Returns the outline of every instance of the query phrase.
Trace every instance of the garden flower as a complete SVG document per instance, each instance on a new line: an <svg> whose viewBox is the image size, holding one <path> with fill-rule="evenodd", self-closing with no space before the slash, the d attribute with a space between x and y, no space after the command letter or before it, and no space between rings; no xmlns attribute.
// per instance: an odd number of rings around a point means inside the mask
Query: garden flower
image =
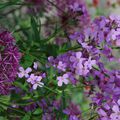
<svg viewBox="0 0 120 120"><path fill-rule="evenodd" d="M11 33L5 30L1 30L3 31L0 31L0 94L7 94L9 93L11 86L12 88L12 83L15 79L17 77L17 73L19 66L19 62L21 55L19 51L18 52L18 48L15 44L15 39L13 38Z"/></svg>
<svg viewBox="0 0 120 120"><path fill-rule="evenodd" d="M90 120L94 119L99 120L120 120L120 70L113 63L117 62L118 65L120 61L116 52L119 51L120 41L120 16L116 16L112 15L108 17L104 16L90 17L87 7L92 5L96 6L92 9L99 9L94 12L102 14L99 8L100 0L94 0L89 3L84 0L23 0L19 1L15 0L15 2L2 2L2 6L0 6L0 10L3 12L1 16L2 23L9 28L9 25L17 39L17 43L15 41L11 33L6 30L0 29L0 113L2 114L1 119L11 119L19 120L23 119L58 120ZM21 57L16 43L19 47L22 52L23 50L21 64L28 67L26 68L20 66L19 63ZM86 109L81 112L81 110L78 105L73 103L72 101L82 104L82 109ZM30 14L26 14L25 9L27 9ZM107 62L111 63L110 67L106 64ZM90 104L86 108L86 103ZM16 8L8 7L10 6L14 6ZM36 60L40 62L33 62ZM9 24L5 24L9 21ZM11 92L8 96L7 94Z"/></svg>
<svg viewBox="0 0 120 120"><path fill-rule="evenodd" d="M80 109L76 104L72 103L64 110L63 111L64 113L69 116L69 120L80 120L80 118L81 114Z"/></svg>
<svg viewBox="0 0 120 120"><path fill-rule="evenodd" d="M30 84L34 84L37 77L38 76L36 76L33 74L31 74L27 80L27 82L32 83Z"/></svg>
<svg viewBox="0 0 120 120"><path fill-rule="evenodd" d="M103 109L99 109L98 112L97 110L98 114L102 117L99 119L104 120L110 120L107 114Z"/></svg>
<svg viewBox="0 0 120 120"><path fill-rule="evenodd" d="M96 60L91 60L91 57L89 57L88 61L87 61L83 64L89 68L87 69L90 69L91 70L93 65L97 64L96 63Z"/></svg>
<svg viewBox="0 0 120 120"><path fill-rule="evenodd" d="M62 60L61 62L60 60L57 66L58 69L64 71L66 70L66 66L63 62L62 64Z"/></svg>
<svg viewBox="0 0 120 120"><path fill-rule="evenodd" d="M113 112L110 116L111 119L114 120L120 120L120 100L118 100L116 105L113 106L112 109Z"/></svg>
<svg viewBox="0 0 120 120"><path fill-rule="evenodd" d="M44 83L41 82L42 78L42 76L36 76L33 74L31 74L27 80L28 83L31 83L33 89L36 90L38 86L41 87L43 87Z"/></svg>
<svg viewBox="0 0 120 120"><path fill-rule="evenodd" d="M89 70L87 66L80 63L78 63L76 67L76 71L75 71L77 75L86 76L88 74Z"/></svg>
<svg viewBox="0 0 120 120"><path fill-rule="evenodd" d="M33 67L36 71L38 67L38 63L36 62L35 61Z"/></svg>
<svg viewBox="0 0 120 120"><path fill-rule="evenodd" d="M78 3L76 1L74 4L69 6L71 10L72 8L73 12L82 11L82 10Z"/></svg>
<svg viewBox="0 0 120 120"><path fill-rule="evenodd" d="M69 78L68 74L65 74L62 76L57 77L58 82L58 86L62 86L64 84L62 83L67 84L69 83L68 77Z"/></svg>
<svg viewBox="0 0 120 120"><path fill-rule="evenodd" d="M29 73L33 71L32 70L29 66L25 71L23 67L19 67L18 77L21 78L25 77L28 78L29 77Z"/></svg>
<svg viewBox="0 0 120 120"><path fill-rule="evenodd" d="M41 76L37 76L37 77L34 84L33 85L33 89L36 90L38 86L39 87L43 87L45 85L43 84L45 83L41 82L42 78Z"/></svg>

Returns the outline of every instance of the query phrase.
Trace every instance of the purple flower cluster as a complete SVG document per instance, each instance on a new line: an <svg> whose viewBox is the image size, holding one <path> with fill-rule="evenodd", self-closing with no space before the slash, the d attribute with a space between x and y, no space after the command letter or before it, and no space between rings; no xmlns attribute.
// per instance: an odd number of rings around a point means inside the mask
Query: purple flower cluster
<svg viewBox="0 0 120 120"><path fill-rule="evenodd" d="M5 31L1 30L3 31L0 31L0 94L8 94L10 89L12 85L12 83L15 79L17 75L17 71L19 66L20 55L21 56L16 45L15 44L15 40L12 36L10 32L3 30Z"/></svg>
<svg viewBox="0 0 120 120"><path fill-rule="evenodd" d="M69 33L74 32L76 31L74 30L82 30L82 28L83 28L89 24L90 20L90 16L87 9L85 2L82 0L67 0L61 1L63 0L56 0L58 1L54 1L56 2L56 6L61 9L57 9L58 17L60 18L61 24L65 27L63 28L69 32ZM72 27L72 25L69 25L70 20L71 21L74 21L75 25L74 23Z"/></svg>
<svg viewBox="0 0 120 120"><path fill-rule="evenodd" d="M48 58L50 63L57 69L59 70L57 71L61 74L66 73L62 76L57 77L58 81L58 86L62 86L63 82L64 84L68 84L70 81L72 84L76 84L76 83L79 79L80 76L84 76L83 77L87 76L92 69L92 66L96 65L96 60L93 60L91 56L87 58L83 57L82 53L80 51L78 52L73 52L71 51L70 53L70 51L66 53L59 56L55 59L52 58L54 57L50 57Z"/></svg>
<svg viewBox="0 0 120 120"><path fill-rule="evenodd" d="M40 106L43 110L43 115L42 120L56 120L57 116L57 114L53 111L59 111L61 108L62 104L61 100L54 100L51 102L49 102L44 99L42 99L39 104ZM73 103L71 103L68 105L69 106L65 108L62 112L63 114L67 115L69 120L80 120L81 118L81 112L79 106ZM63 119L58 117L58 120L62 120Z"/></svg>
<svg viewBox="0 0 120 120"><path fill-rule="evenodd" d="M81 116L81 112L79 106L73 103L72 103L67 107L69 108L66 108L63 112L67 115L69 116L69 120L80 120Z"/></svg>
<svg viewBox="0 0 120 120"><path fill-rule="evenodd" d="M119 103L120 95L120 71L118 70L112 70L106 69L103 61L102 60L103 57L106 57L108 61L113 61L118 60L114 57L112 48L120 45L116 43L120 40L120 34L119 30L120 24L120 19L119 15L118 17L111 15L113 16L107 17L109 18L103 17L99 17L95 19L91 22L87 28L85 28L80 32L74 32L76 33L70 35L71 40L75 42L76 40L80 47L80 51L78 48L77 52L70 51L61 55L57 56L54 60L53 56L48 58L52 66L53 66L58 70L58 74L60 74L61 75L57 77L58 81L58 86L62 86L64 84L62 83L67 84L70 82L73 84L77 84L75 83L79 80L79 76L84 78L84 83L88 82L87 79L89 79L90 76L94 80L90 81L89 82L89 84L91 87L89 94L90 95L95 106L98 108L97 111L99 115L99 120L119 120L120 116L119 115L120 107Z"/></svg>
<svg viewBox="0 0 120 120"><path fill-rule="evenodd" d="M27 80L27 82L31 84L33 89L36 90L38 86L39 87L43 87L44 85L44 83L40 81L45 77L45 74L44 73L40 74L42 73L37 73L37 76L35 73L37 71L38 67L38 63L36 62L34 62L33 69L32 71L32 68L28 67L27 69L22 68L24 67L19 67L18 77L21 78L25 77ZM34 73L32 73L33 71Z"/></svg>
<svg viewBox="0 0 120 120"><path fill-rule="evenodd" d="M54 58L52 56L48 57L48 62L47 67L52 66L57 71L57 75L53 75L57 80L57 84L60 88L57 89L62 89L62 86L70 83L75 86L79 81L85 88L87 84L90 88L88 93L87 93L90 97L97 113L98 113L98 120L120 120L120 70L111 70L106 68L103 61L104 56L109 62L117 60L113 54L113 48L120 45L120 16L116 16L112 15L109 17L105 17L103 16L95 18L93 21L90 21L89 15L86 6L84 2L80 0L55 0L53 4L56 6L57 16L60 21L60 25L62 25L63 30L66 31L68 39L71 40L71 46L77 45L80 47L75 50L68 51L65 53L59 55ZM2 45L0 57L1 62L0 71L0 76L1 80L0 83L2 87L0 87L2 91L10 85L5 83L13 81L16 75L16 69L18 65L19 56L17 49L14 45L11 37L9 33L5 32L0 34L1 41L0 39L0 45ZM43 87L44 83L40 81L44 78L42 73L37 73L38 64L34 63L34 72L30 67L25 70L22 66L19 69L18 77L21 78L25 77L27 82L31 84L32 88L36 91L37 87ZM54 110L60 110L61 101L47 102L43 99L39 104L43 111L42 118L44 120L55 120L57 115L54 112ZM69 120L81 120L80 114L81 114L79 107L71 103L67 108L62 111L69 117ZM36 10L45 5L46 0L43 3L43 0L37 0L33 1L29 0L27 1L35 4L35 10ZM61 41L66 42L68 41L64 35L54 39L59 40L58 43L61 44ZM26 106L26 111L36 108L36 104L31 104L30 106ZM68 24L73 20L77 24L72 26ZM14 70L15 68L15 72L10 72Z"/></svg>

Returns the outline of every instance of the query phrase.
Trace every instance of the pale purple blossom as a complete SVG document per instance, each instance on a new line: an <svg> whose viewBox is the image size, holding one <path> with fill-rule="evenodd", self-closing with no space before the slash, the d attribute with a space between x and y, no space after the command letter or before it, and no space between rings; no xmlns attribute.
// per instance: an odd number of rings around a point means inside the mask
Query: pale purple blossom
<svg viewBox="0 0 120 120"><path fill-rule="evenodd" d="M36 62L35 61L33 67L36 71L38 68L38 63Z"/></svg>
<svg viewBox="0 0 120 120"><path fill-rule="evenodd" d="M57 67L59 70L65 71L66 69L66 64L65 64L61 61L59 61Z"/></svg>
<svg viewBox="0 0 120 120"><path fill-rule="evenodd" d="M32 70L29 66L27 69L22 68L24 67L19 67L18 77L21 78L26 77L24 78L28 78L29 77L29 73L33 71Z"/></svg>
<svg viewBox="0 0 120 120"><path fill-rule="evenodd" d="M79 3L75 2L76 3L72 3L74 4L69 6L72 11L73 9L73 12L82 11L81 7L80 7Z"/></svg>
<svg viewBox="0 0 120 120"><path fill-rule="evenodd" d="M58 86L61 87L63 84L63 82L66 86L69 82L69 78L68 74L65 74L62 76L57 77L58 82Z"/></svg>
<svg viewBox="0 0 120 120"><path fill-rule="evenodd" d="M43 76L37 76L33 74L31 74L29 78L27 80L28 83L31 83L33 89L36 90L38 86L39 87L43 87L44 83L42 81L41 83L42 77Z"/></svg>
<svg viewBox="0 0 120 120"><path fill-rule="evenodd" d="M90 56L89 59L86 61L85 61L84 65L88 67L88 68L90 71L95 64L96 66L96 60L92 60L92 58Z"/></svg>
<svg viewBox="0 0 120 120"><path fill-rule="evenodd" d="M111 120L120 120L120 100L118 100L116 106L115 104L112 108L113 113L110 115Z"/></svg>

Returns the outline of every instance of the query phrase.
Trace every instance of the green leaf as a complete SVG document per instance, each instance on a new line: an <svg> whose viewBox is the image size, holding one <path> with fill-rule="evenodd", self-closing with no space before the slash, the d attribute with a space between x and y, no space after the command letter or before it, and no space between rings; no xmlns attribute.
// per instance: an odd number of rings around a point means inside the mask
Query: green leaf
<svg viewBox="0 0 120 120"><path fill-rule="evenodd" d="M33 63L35 58L34 56L27 54L26 54L23 59L22 63L21 63L24 68L30 67Z"/></svg>
<svg viewBox="0 0 120 120"><path fill-rule="evenodd" d="M29 113L26 113L22 120L30 120L31 116L31 115L30 111Z"/></svg>
<svg viewBox="0 0 120 120"><path fill-rule="evenodd" d="M42 111L39 107L38 110L37 108L33 114L35 115L37 115L41 114Z"/></svg>
<svg viewBox="0 0 120 120"><path fill-rule="evenodd" d="M37 22L35 18L32 16L31 17L31 25L34 33L34 37L36 41L39 41L40 39L40 35Z"/></svg>

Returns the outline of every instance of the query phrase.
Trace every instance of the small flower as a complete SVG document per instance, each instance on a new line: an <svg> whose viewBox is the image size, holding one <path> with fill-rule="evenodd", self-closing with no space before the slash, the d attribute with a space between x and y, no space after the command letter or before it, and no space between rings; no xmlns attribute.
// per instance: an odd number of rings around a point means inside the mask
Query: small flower
<svg viewBox="0 0 120 120"><path fill-rule="evenodd" d="M73 62L73 66L75 69L77 65L78 66L79 63L80 65L83 61L84 60L86 59L84 58L82 58L82 53L81 52L77 52L76 51L75 56L71 56L70 59L71 62Z"/></svg>
<svg viewBox="0 0 120 120"><path fill-rule="evenodd" d="M38 67L38 63L36 62L35 61L33 67L36 71Z"/></svg>
<svg viewBox="0 0 120 120"><path fill-rule="evenodd" d="M69 78L68 74L65 74L62 76L57 77L58 82L58 86L62 86L64 84L62 83L67 84L69 83L68 76Z"/></svg>
<svg viewBox="0 0 120 120"><path fill-rule="evenodd" d="M76 72L75 70L76 74L84 76L88 74L87 73L89 72L89 70L87 66L82 64L83 63L78 63L76 67Z"/></svg>
<svg viewBox="0 0 120 120"><path fill-rule="evenodd" d="M71 103L67 108L63 110L63 114L64 113L69 116L69 120L80 120L81 112L79 106L73 103Z"/></svg>
<svg viewBox="0 0 120 120"><path fill-rule="evenodd" d="M27 80L28 83L35 84L35 81L36 79L38 77L33 74L31 74Z"/></svg>
<svg viewBox="0 0 120 120"><path fill-rule="evenodd" d="M40 88L41 87L43 87L44 83L41 82L42 78L42 76L36 76L33 74L31 74L29 78L28 77L27 82L32 84L32 87L35 91L39 85Z"/></svg>
<svg viewBox="0 0 120 120"><path fill-rule="evenodd" d="M120 39L118 40L116 40L116 46L120 46Z"/></svg>
<svg viewBox="0 0 120 120"><path fill-rule="evenodd" d="M120 105L120 100L118 100L116 106L115 104L112 108L113 113L110 115L111 120L120 120L120 107L119 109Z"/></svg>
<svg viewBox="0 0 120 120"><path fill-rule="evenodd" d="M72 5L70 5L70 9L74 11L72 12L82 11L82 9L78 3L76 2Z"/></svg>
<svg viewBox="0 0 120 120"><path fill-rule="evenodd" d="M97 111L100 116L101 120L108 120L108 116L106 112L102 109L98 109L98 111Z"/></svg>
<svg viewBox="0 0 120 120"><path fill-rule="evenodd" d="M19 78L23 78L25 76L27 79L29 76L29 74L32 70L29 66L25 71L23 67L20 67L19 69L20 73L19 71L18 76Z"/></svg>
<svg viewBox="0 0 120 120"><path fill-rule="evenodd" d="M41 82L42 78L41 76L37 76L36 81L35 79L35 84L33 85L33 89L36 90L38 86L41 87L43 87L44 83Z"/></svg>
<svg viewBox="0 0 120 120"><path fill-rule="evenodd" d="M60 60L57 66L58 69L63 71L67 70L65 69L66 67L66 65L61 61Z"/></svg>
<svg viewBox="0 0 120 120"><path fill-rule="evenodd" d="M90 69L92 69L92 66L96 64L96 60L91 60L91 57L89 57L88 61L87 61L83 64L88 67Z"/></svg>

